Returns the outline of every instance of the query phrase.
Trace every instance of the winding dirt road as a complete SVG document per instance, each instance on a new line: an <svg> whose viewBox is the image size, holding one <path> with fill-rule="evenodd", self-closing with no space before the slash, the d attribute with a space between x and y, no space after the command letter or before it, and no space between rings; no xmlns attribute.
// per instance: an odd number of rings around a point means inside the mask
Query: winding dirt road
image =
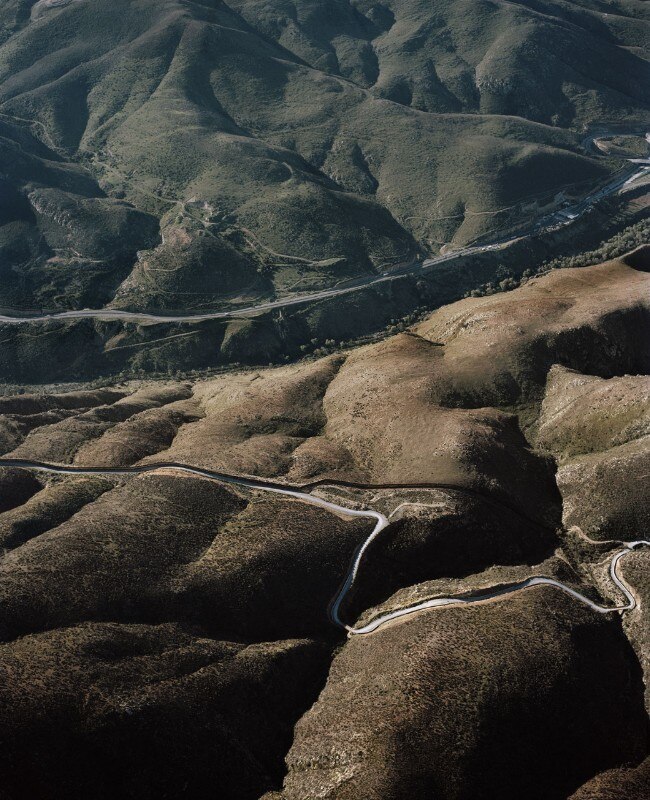
<svg viewBox="0 0 650 800"><path fill-rule="evenodd" d="M650 546L650 540L641 540L623 543L623 549L615 553L610 562L609 573L613 582L621 591L625 599L625 604L614 606L600 605L568 586L554 579L543 576L534 576L520 582L481 593L462 596L436 598L380 615L365 625L355 627L347 624L341 619L340 612L341 606L357 578L363 557L370 545L389 524L388 517L377 511L352 509L326 500L308 492L306 487L286 486L282 484L257 478L241 477L174 462L160 462L141 466L119 467L87 467L64 465L21 459L0 459L0 467L21 468L56 474L77 475L109 475L118 476L143 474L165 469L192 474L215 481L288 496L309 504L325 508L337 514L352 517L363 517L375 520L375 526L369 535L355 551L347 574L339 590L329 605L329 614L334 624L348 631L348 636L370 634L391 621L429 609L457 605L469 605L504 596L538 585L554 586L599 613L609 613L630 611L636 608L637 603L631 588L618 572L618 564L626 554L640 547ZM310 486L347 486L345 481L320 481ZM360 488L378 488L373 486L364 487L354 484ZM465 491L464 487L454 487L461 491Z"/></svg>

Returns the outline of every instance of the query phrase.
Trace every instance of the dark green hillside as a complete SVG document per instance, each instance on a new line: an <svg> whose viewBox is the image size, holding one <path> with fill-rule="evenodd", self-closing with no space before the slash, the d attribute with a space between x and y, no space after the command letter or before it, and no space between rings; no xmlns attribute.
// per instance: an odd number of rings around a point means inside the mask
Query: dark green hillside
<svg viewBox="0 0 650 800"><path fill-rule="evenodd" d="M502 0L243 0L191 2L180 0L11 0L0 7L0 94L2 203L15 209L0 231L3 260L0 305L56 307L113 303L130 308L188 308L213 306L321 286L404 262L514 223L531 203L546 204L562 189L577 195L625 163L613 152L610 157L584 143L584 127L597 123L642 133L648 120L650 14L645 3L628 0L506 2Z"/></svg>
<svg viewBox="0 0 650 800"><path fill-rule="evenodd" d="M0 117L0 281L0 306L23 309L41 306L91 306L108 302L119 284L130 273L139 248L155 246L159 239L159 226L156 218L137 209L129 202L106 196L88 170L63 160L54 152L46 148L25 129Z"/></svg>

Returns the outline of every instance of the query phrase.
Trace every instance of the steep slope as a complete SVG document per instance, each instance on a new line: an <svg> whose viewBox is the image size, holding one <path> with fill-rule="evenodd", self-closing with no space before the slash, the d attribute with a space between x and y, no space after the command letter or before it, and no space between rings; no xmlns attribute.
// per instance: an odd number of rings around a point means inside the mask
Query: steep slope
<svg viewBox="0 0 650 800"><path fill-rule="evenodd" d="M298 2L164 2L119 0L109 6L97 0L33 3L26 1L6 4L0 12L0 111L6 168L9 192L15 197L0 232L12 278L3 288L0 303L8 307L100 305L113 297L119 307L191 308L322 285L394 265L449 242L462 243L544 205L561 190L579 193L623 163L582 142L584 125L615 121L641 133L648 117L647 11L643 3L626 0L605 13L598 2L571 3L547 0L531 5L480 0L426 3L417 0ZM94 188L80 197L40 162L44 159L76 173ZM73 229L61 224L72 213Z"/></svg>
<svg viewBox="0 0 650 800"><path fill-rule="evenodd" d="M317 796L326 800L393 800L438 797L452 800L529 797L533 800L563 799L587 777L616 761L643 758L646 720L639 704L642 687L635 660L616 623L609 623L542 586L518 596L467 609L450 609L402 621L367 638L354 637L334 660L325 691L296 727L296 737L286 760L289 769L282 798L304 800ZM570 725L556 725L560 717L573 720Z"/></svg>
<svg viewBox="0 0 650 800"><path fill-rule="evenodd" d="M646 376L625 376L606 380L555 367L549 373L536 442L552 451L560 463L556 481L564 499L564 522L567 527L577 525L591 537L606 539L619 538L636 529L642 536L650 514L650 499L647 492L647 477L650 460L650 379Z"/></svg>
<svg viewBox="0 0 650 800"><path fill-rule="evenodd" d="M642 494L643 469L633 466L647 459L647 274L637 256L592 267L556 271L509 293L465 300L437 311L412 330L343 354L265 370L248 370L190 382L137 382L104 389L10 396L0 400L3 457L52 461L78 468L133 464L152 468L143 475L82 474L69 477L0 466L0 733L3 800L143 797L311 800L315 797L386 800L410 797L564 800L569 796L607 798L614 780L642 797L647 750L648 620L650 547L625 552L615 574L632 592L625 598L608 569L622 544L603 540L608 535L636 541L646 508L629 500ZM179 462L301 486L311 497L284 496L153 464ZM425 601L493 594L456 607L439 606L395 618L368 635L346 634L337 622L357 627ZM359 548L375 531L376 518L347 515L343 510L373 509L386 524L369 544L340 606L334 600ZM552 585L511 591L532 576L546 576L606 610L633 598L627 613L600 613ZM627 470L602 468L617 462L622 448L635 448ZM324 497L338 507L315 507Z"/></svg>
<svg viewBox="0 0 650 800"><path fill-rule="evenodd" d="M323 672L323 647L314 641L298 640L252 644L215 640L179 625L118 624L114 622L88 623L27 636L9 645L0 645L3 679L10 670L11 680L1 683L0 732L14 744L0 756L4 797L54 798L91 796L101 799L157 796L207 798L217 793L228 800L256 799L281 773L281 756L290 741L293 723L310 702ZM37 766L31 754L39 753Z"/></svg>

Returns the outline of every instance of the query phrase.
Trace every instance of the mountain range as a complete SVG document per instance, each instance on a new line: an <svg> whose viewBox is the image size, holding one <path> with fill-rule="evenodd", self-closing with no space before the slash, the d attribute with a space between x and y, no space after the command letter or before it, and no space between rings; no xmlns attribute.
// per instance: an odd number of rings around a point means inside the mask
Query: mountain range
<svg viewBox="0 0 650 800"><path fill-rule="evenodd" d="M379 272L501 229L555 200L580 194L621 167L620 153L603 154L584 136L593 128L644 132L650 112L650 10L639 0L537 0L528 3L505 0L230 0L114 0L6 0L0 12L0 306L15 309L98 307L157 309L214 308L242 298L266 298L331 285L361 274Z"/></svg>

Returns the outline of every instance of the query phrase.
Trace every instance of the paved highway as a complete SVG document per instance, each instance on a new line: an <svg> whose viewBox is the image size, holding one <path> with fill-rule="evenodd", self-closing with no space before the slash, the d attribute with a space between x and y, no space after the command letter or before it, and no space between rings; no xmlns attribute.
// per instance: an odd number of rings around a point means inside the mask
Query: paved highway
<svg viewBox="0 0 650 800"><path fill-rule="evenodd" d="M234 310L199 313L166 314L126 311L111 308L74 310L30 315L21 317L10 314L0 315L0 323L15 324L88 318L156 323L198 322L210 320L246 316L266 311L298 305L343 295L390 281L399 276L411 275L426 271L438 265L471 255L502 249L520 239L572 223L586 212L597 202L637 179L650 173L650 160L641 164L637 163L614 178L607 184L584 198L578 203L547 215L528 227L507 237L480 245L469 246L445 255L422 261L416 261L395 270L377 275L372 275L346 281L344 286L262 303Z"/></svg>
<svg viewBox="0 0 650 800"><path fill-rule="evenodd" d="M0 459L0 467L22 468L57 474L78 475L109 475L118 476L143 474L163 469L168 469L191 474L221 482L292 497L306 503L324 508L343 516L371 518L375 521L373 530L357 549L341 587L331 602L329 608L330 617L334 623L348 632L348 636L371 634L389 622L429 609L457 605L469 605L508 595L538 585L549 585L559 589L599 613L623 612L633 610L637 604L631 588L617 571L621 559L632 550L650 545L650 541L644 540L622 543L624 548L615 553L610 562L609 573L613 582L621 591L625 599L625 604L614 606L602 606L568 586L554 579L542 576L534 576L520 582L481 593L464 596L435 598L381 615L364 625L356 627L347 625L340 617L341 605L357 578L363 557L370 545L389 524L388 517L374 510L358 510L336 504L306 492L303 487L293 487L257 478L241 477L175 462L160 462L141 466L121 467L87 467L55 464L23 459ZM326 485L337 486L336 480Z"/></svg>
<svg viewBox="0 0 650 800"><path fill-rule="evenodd" d="M634 542L624 543L624 548L616 553L610 562L609 573L612 580L624 595L626 601L623 605L613 606L602 606L568 586L554 579L542 576L534 576L514 584L465 597L436 598L390 612L374 619L365 625L348 629L350 634L370 634L390 621L428 609L446 606L470 605L511 594L538 585L549 585L561 590L599 613L623 612L633 610L637 604L631 588L618 573L618 565L622 557L635 549L645 546L650 546L650 541L640 540Z"/></svg>

